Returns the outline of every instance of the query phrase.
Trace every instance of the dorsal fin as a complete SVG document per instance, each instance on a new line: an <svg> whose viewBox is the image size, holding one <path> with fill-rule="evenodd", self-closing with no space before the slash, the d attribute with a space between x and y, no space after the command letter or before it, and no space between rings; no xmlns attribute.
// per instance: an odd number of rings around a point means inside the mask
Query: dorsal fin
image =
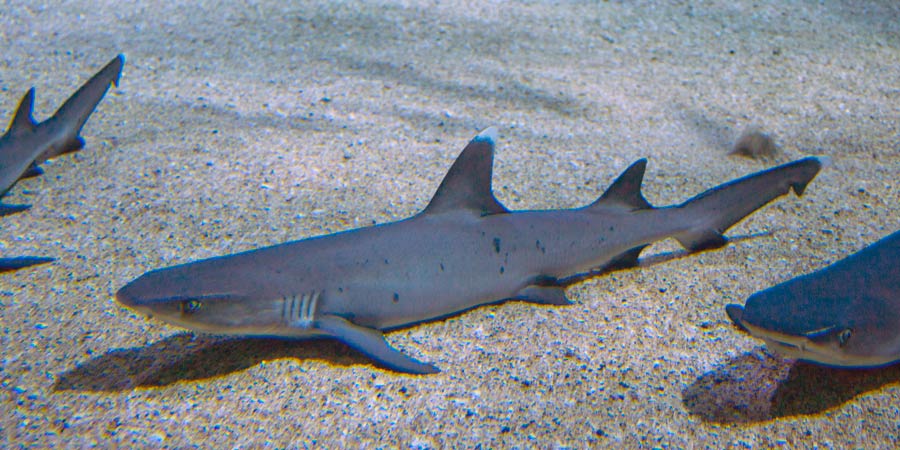
<svg viewBox="0 0 900 450"><path fill-rule="evenodd" d="M7 135L14 135L33 131L36 125L32 115L35 91L35 90L32 86L21 100L16 113L12 120Z"/></svg>
<svg viewBox="0 0 900 450"><path fill-rule="evenodd" d="M454 163L444 178L423 214L434 214L457 210L467 210L475 212L482 216L494 214L507 213L507 209L497 201L492 192L491 185L494 142L497 134L496 128L490 127L471 140Z"/></svg>
<svg viewBox="0 0 900 450"><path fill-rule="evenodd" d="M647 163L647 159L643 158L635 162L624 171L602 195L595 202L588 206L588 209L596 208L615 207L624 207L632 210L651 209L652 205L644 198L641 192L641 187L643 178Z"/></svg>

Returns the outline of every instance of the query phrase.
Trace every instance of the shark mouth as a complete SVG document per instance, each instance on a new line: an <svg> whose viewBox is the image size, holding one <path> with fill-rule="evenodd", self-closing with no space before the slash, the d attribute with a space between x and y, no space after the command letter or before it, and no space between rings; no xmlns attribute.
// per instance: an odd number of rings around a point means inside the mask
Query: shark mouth
<svg viewBox="0 0 900 450"><path fill-rule="evenodd" d="M852 358L848 359L846 355L838 354L810 340L808 336L788 334L756 326L741 319L745 310L740 305L726 305L726 313L734 324L754 337L763 340L769 349L787 358L799 359L826 365L843 366L856 365Z"/></svg>

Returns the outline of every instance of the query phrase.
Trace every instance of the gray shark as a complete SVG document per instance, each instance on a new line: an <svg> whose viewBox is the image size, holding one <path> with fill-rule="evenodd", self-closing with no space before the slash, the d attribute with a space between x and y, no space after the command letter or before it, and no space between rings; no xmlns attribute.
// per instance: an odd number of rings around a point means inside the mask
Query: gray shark
<svg viewBox="0 0 900 450"><path fill-rule="evenodd" d="M737 180L706 192L676 207L652 208L640 191L647 160L641 159L630 166L597 201L585 207L570 210L508 211L493 195L491 185L495 130L491 127L472 139L452 166L426 208L413 217L396 222L337 233L147 272L116 292L118 302L141 313L178 326L208 333L296 338L327 336L339 339L390 369L417 374L436 373L438 368L405 355L387 344L381 332L459 313L481 305L513 300L552 305L568 305L563 278L595 269L636 266L641 249L653 242L672 236L691 251L719 247L727 243L722 233L748 214L792 189L800 195L820 169L820 161L812 156Z"/></svg>
<svg viewBox="0 0 900 450"><path fill-rule="evenodd" d="M79 150L84 147L84 141L79 135L82 128L98 104L105 95L111 83L118 85L119 79L124 61L124 55L118 55L96 74L67 100L52 117L41 123L36 123L32 115L35 91L33 87L23 97L7 131L0 139L0 198L21 178L38 175L43 172L38 165L47 160L62 154ZM0 258L0 272L14 270L32 265L50 262L54 258L34 257L19 257L15 258ZM8 205L0 203L0 216L16 213L28 209L31 205Z"/></svg>
<svg viewBox="0 0 900 450"><path fill-rule="evenodd" d="M896 232L860 251L821 270L795 278L754 294L746 302L746 306L728 305L725 310L733 322L754 336L765 341L768 347L783 355L829 366L848 367L877 367L900 361L900 232Z"/></svg>
<svg viewBox="0 0 900 450"><path fill-rule="evenodd" d="M23 97L8 130L0 139L0 196L4 195L20 178L40 174L41 170L36 166L46 160L62 154L79 150L84 147L84 141L79 135L82 128L112 83L117 85L124 62L124 56L118 55L96 74L66 101L53 116L41 123L36 123L32 115L35 91L33 87ZM30 205L0 205L0 216L26 210Z"/></svg>

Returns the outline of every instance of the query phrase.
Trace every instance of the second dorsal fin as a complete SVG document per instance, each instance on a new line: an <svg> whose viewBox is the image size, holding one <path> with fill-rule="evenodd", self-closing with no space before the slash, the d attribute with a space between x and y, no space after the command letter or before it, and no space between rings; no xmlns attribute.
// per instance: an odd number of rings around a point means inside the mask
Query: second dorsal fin
<svg viewBox="0 0 900 450"><path fill-rule="evenodd" d="M492 192L491 185L494 142L498 131L494 127L490 127L471 140L454 163L444 178L423 214L436 214L456 210L469 210L483 216L493 214L508 213L507 209L497 201Z"/></svg>
<svg viewBox="0 0 900 450"><path fill-rule="evenodd" d="M35 128L36 124L33 118L33 107L35 90L32 86L23 97L20 103L15 115L12 120L8 131L7 132L8 135L16 135L28 132L33 132Z"/></svg>
<svg viewBox="0 0 900 450"><path fill-rule="evenodd" d="M651 209L652 205L646 200L642 194L641 189L642 182L646 167L647 160L643 158L635 162L624 171L602 195L587 208L589 209L611 207L624 207L632 210Z"/></svg>

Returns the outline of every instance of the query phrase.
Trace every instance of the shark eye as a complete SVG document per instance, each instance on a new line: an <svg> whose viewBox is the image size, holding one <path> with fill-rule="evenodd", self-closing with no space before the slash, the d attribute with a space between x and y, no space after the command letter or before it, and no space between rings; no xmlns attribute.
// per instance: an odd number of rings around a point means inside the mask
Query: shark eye
<svg viewBox="0 0 900 450"><path fill-rule="evenodd" d="M852 330L848 328L843 330L838 334L838 341L840 346L842 346L846 345L852 334Z"/></svg>
<svg viewBox="0 0 900 450"><path fill-rule="evenodd" d="M189 300L181 302L180 308L181 306L181 312L185 314L192 314L198 312L202 306L202 302L198 300Z"/></svg>

